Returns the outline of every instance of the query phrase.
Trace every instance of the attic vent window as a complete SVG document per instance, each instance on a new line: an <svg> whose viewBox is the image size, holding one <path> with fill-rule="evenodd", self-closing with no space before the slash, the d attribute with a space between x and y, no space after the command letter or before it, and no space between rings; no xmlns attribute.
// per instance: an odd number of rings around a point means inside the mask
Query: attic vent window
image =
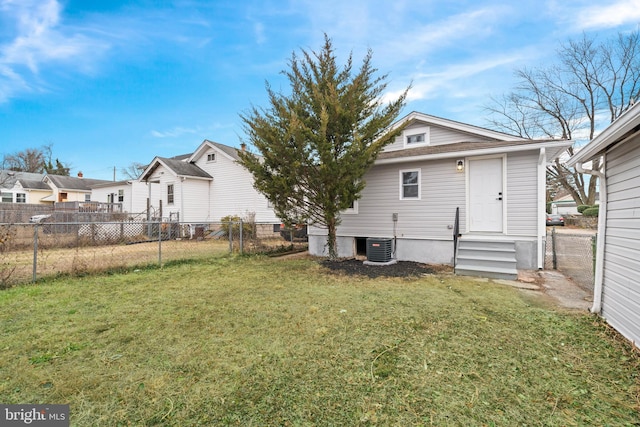
<svg viewBox="0 0 640 427"><path fill-rule="evenodd" d="M207 155L207 162L212 162L216 161L216 154L214 153L210 153L208 154Z"/></svg>
<svg viewBox="0 0 640 427"><path fill-rule="evenodd" d="M422 133L420 134L408 135L407 138L407 143L408 145L413 144L421 144L425 143L425 135L426 134Z"/></svg>

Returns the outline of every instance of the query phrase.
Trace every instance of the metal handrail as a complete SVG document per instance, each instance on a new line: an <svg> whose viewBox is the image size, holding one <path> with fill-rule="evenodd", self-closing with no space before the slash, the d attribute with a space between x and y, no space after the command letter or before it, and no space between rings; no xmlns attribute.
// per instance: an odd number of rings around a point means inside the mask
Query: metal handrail
<svg viewBox="0 0 640 427"><path fill-rule="evenodd" d="M453 240L454 244L453 259L453 267L455 268L456 266L458 241L461 236L460 232L459 231L459 207L457 207L456 210L453 231Z"/></svg>

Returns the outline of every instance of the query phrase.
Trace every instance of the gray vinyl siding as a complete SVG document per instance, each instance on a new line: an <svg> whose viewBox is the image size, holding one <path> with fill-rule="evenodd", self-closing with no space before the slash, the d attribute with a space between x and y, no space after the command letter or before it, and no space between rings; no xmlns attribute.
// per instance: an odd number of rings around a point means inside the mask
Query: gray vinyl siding
<svg viewBox="0 0 640 427"><path fill-rule="evenodd" d="M544 213L537 205L537 169L538 151L512 153L507 156L507 187L506 191L507 209L507 234L514 236L537 236L537 222L538 216Z"/></svg>
<svg viewBox="0 0 640 427"><path fill-rule="evenodd" d="M429 145L440 145L461 142L478 142L491 141L491 139L472 134L434 125L429 125ZM425 126L427 124L417 123L405 128L404 133L397 137L394 142L386 147L384 151L391 151L405 149L404 142L405 135L414 133L414 131Z"/></svg>
<svg viewBox="0 0 640 427"><path fill-rule="evenodd" d="M465 175L455 171L455 160L445 160L374 166L365 176L366 186L358 203L358 214L342 214L342 223L338 230L339 236L368 237L393 237L392 213L398 213L396 234L397 238L440 239L448 240L452 238L452 230L448 227L453 225L456 207L460 207L461 222L465 217ZM421 200L400 200L400 170L414 170L421 169Z"/></svg>
<svg viewBox="0 0 640 427"><path fill-rule="evenodd" d="M606 157L607 189L607 215L605 237L603 290L602 299L602 316L626 337L636 343L640 343L640 144L638 137L611 151Z"/></svg>

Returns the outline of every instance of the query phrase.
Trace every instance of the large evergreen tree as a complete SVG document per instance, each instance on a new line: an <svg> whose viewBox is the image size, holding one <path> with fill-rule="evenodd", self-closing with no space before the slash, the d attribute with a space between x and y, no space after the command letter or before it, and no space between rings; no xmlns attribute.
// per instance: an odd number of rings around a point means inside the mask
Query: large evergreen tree
<svg viewBox="0 0 640 427"><path fill-rule="evenodd" d="M318 52L303 51L300 58L294 52L289 63L290 70L282 72L289 80L291 91L289 95L277 94L267 82L266 87L270 104L269 108L253 108L241 117L250 143L258 150L260 157L248 152L240 153L241 163L253 174L255 187L271 201L277 215L289 224L305 222L326 228L328 234L327 245L330 258L337 258L336 230L340 222L340 212L352 206L365 186L363 177L385 145L393 141L402 129L388 130L404 106L408 88L396 99L386 104L382 101L387 75L376 76L377 70L371 65L372 51L368 52L356 73L352 68L352 54L343 68L338 67L332 41L325 35L324 47Z"/></svg>

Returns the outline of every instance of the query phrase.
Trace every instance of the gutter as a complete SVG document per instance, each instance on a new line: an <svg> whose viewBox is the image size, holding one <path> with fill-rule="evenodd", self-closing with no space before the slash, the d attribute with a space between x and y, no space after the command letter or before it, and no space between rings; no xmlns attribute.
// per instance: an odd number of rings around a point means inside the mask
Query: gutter
<svg viewBox="0 0 640 427"><path fill-rule="evenodd" d="M605 228L607 213L607 195L605 171L606 163L606 155L602 155L602 162L601 171L583 168L583 162L579 162L575 164L576 171L580 173L585 173L599 178L600 204L605 209L600 209L598 218L596 252L596 263L594 276L594 297L593 304L590 310L591 313L600 314L602 307L603 272L604 262L605 236Z"/></svg>
<svg viewBox="0 0 640 427"><path fill-rule="evenodd" d="M458 151L449 151L445 152L401 157L395 157L375 160L374 165L405 163L421 161L434 160L480 156L535 150L539 148L546 148L567 147L571 145L571 140L562 140L560 141L553 141L550 143L544 143L543 147L538 146L526 145L505 146L490 148L473 149ZM403 149L385 152L392 153L405 150Z"/></svg>

